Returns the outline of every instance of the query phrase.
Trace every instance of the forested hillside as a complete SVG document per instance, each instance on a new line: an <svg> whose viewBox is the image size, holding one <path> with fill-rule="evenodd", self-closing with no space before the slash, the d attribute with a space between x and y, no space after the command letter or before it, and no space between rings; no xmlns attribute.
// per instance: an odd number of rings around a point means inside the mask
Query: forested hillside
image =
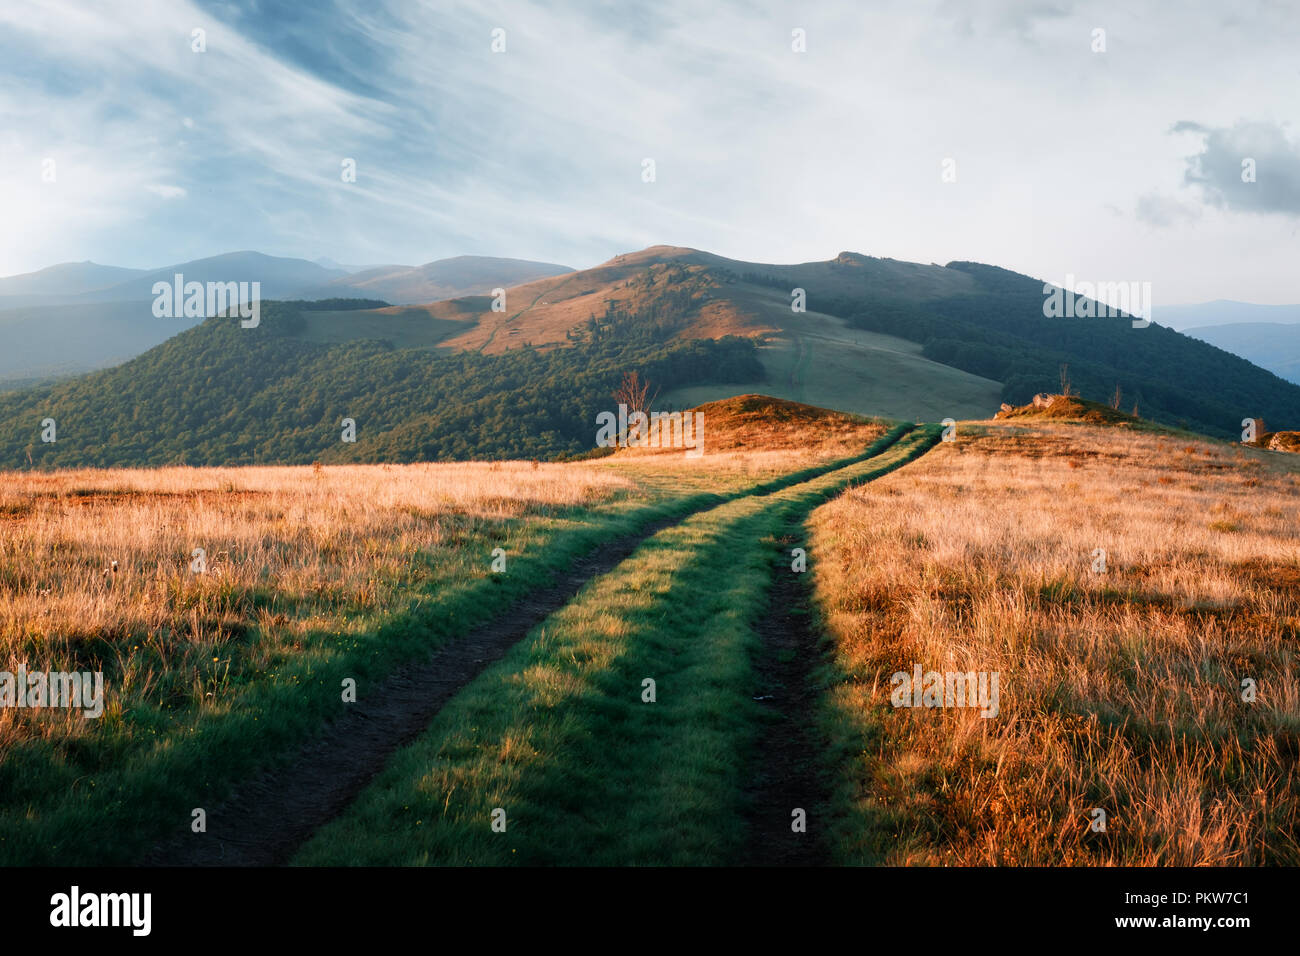
<svg viewBox="0 0 1300 956"><path fill-rule="evenodd" d="M508 311L494 312L485 296L396 311L373 299L264 303L260 327L244 330L237 319L211 318L120 367L0 396L0 467L390 461L561 456L592 448L595 412L607 408L621 374L635 370L686 405L757 390L757 384L803 401L818 383L831 383L821 405L903 420L991 416L1000 400L1022 406L1037 392L1062 392L1062 368L1074 393L1145 417L1226 439L1240 433L1243 418L1262 418L1271 430L1300 429L1300 388L1223 350L1155 324L1135 329L1129 317L1045 317L1043 282L995 267L965 262L926 266L845 254L829 262L777 267L718 260L692 250L657 247L597 268L512 289ZM791 311L790 289L806 288L808 312ZM355 421L355 441L343 441L344 418ZM56 441L45 441L44 420L54 419ZM893 337L875 342L857 329Z"/></svg>
<svg viewBox="0 0 1300 956"><path fill-rule="evenodd" d="M1222 437L1239 433L1242 418L1260 416L1278 427L1300 427L1300 388L1234 355L1154 323L1144 328L1134 328L1130 317L1049 318L1043 315L1043 282L1010 271L977 263L955 262L946 267L969 274L981 285L982 292L923 301L906 301L896 297L818 299L815 307L844 317L854 326L923 343L925 357L1003 383L1003 401L1016 405L1026 404L1035 393L1061 391L1061 367L1065 364L1071 389L1085 398L1110 403L1119 387L1121 408L1158 421Z"/></svg>
<svg viewBox="0 0 1300 956"><path fill-rule="evenodd" d="M751 340L665 341L638 332L634 322L618 322L618 334L544 352L524 346L499 355L395 347L380 339L332 345L302 340L304 303L263 302L260 326L245 330L235 318L215 317L116 368L50 386L0 396L0 468L136 465L357 462L558 457L590 449L594 444L596 412L612 406L611 394L625 370L634 369L664 390L708 378L752 383L762 377ZM345 417L355 420L355 442L343 441ZM42 441L45 419L54 419L54 442Z"/></svg>

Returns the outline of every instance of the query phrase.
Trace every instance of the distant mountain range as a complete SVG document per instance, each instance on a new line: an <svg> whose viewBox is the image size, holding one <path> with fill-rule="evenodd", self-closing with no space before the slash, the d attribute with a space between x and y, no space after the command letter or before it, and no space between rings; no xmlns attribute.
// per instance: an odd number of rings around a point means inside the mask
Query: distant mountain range
<svg viewBox="0 0 1300 956"><path fill-rule="evenodd" d="M243 251L180 263L153 270L127 269L88 262L59 264L33 273L0 278L0 337L7 347L0 354L0 385L93 370L122 362L201 322L201 318L155 318L152 309L154 283L182 274L187 282L260 281L262 299L366 298L401 304L483 293L538 278L570 271L564 266L520 260L465 256L415 266L378 266L353 273L316 262Z"/></svg>
<svg viewBox="0 0 1300 956"><path fill-rule="evenodd" d="M1164 324L1237 355L1291 382L1300 383L1300 305L1263 305L1226 300L1191 305L1156 307L1156 319Z"/></svg>
<svg viewBox="0 0 1300 956"><path fill-rule="evenodd" d="M1265 305L1226 300L1215 300L1210 302L1186 305L1155 306L1153 318L1161 324L1180 331L1201 327L1248 323L1264 323L1275 324L1300 323L1300 305Z"/></svg>
<svg viewBox="0 0 1300 956"><path fill-rule="evenodd" d="M1110 403L1156 421L1227 439L1239 435L1242 418L1259 416L1275 429L1300 428L1300 387L1219 348L1155 323L1136 329L1130 317L1046 318L1042 280L970 261L926 265L845 252L830 260L783 265L738 261L682 247L655 246L594 267L511 285L497 310L490 289L430 303L379 307L340 297L334 277L320 284L336 296L322 304L264 302L262 325L244 330L235 318L212 317L117 368L0 395L0 466L139 464L413 460L570 454L592 447L596 412L607 409L621 372L637 369L661 389L658 408L681 408L752 391L848 412L908 420L988 418L1004 403L1025 405L1036 392L1060 392L1063 376L1081 398ZM446 273L395 268L364 271L356 290L373 280L449 283ZM57 444L41 443L38 425L47 415L59 423ZM360 436L354 444L338 440L341 419L354 418ZM505 273L476 270L470 283Z"/></svg>
<svg viewBox="0 0 1300 956"><path fill-rule="evenodd" d="M496 288L508 288L538 279L570 273L573 269L561 265L524 260L474 256L460 256L431 262L420 266L392 265L370 267L302 291L296 298L315 299L342 297L382 299L397 305L428 303L440 300L487 293Z"/></svg>
<svg viewBox="0 0 1300 956"><path fill-rule="evenodd" d="M107 288L143 274L147 270L142 270L102 265L87 261L78 263L62 263L35 272L0 278L0 301L29 297L55 296L59 297L72 296Z"/></svg>
<svg viewBox="0 0 1300 956"><path fill-rule="evenodd" d="M1183 334L1209 343L1243 358L1291 382L1300 384L1300 322L1283 323L1241 322L1233 324L1188 328Z"/></svg>

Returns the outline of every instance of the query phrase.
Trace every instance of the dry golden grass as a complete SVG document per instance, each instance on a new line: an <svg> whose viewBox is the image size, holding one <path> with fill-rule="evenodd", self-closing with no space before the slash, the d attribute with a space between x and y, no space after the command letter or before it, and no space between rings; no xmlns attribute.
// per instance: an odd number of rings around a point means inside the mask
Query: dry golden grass
<svg viewBox="0 0 1300 956"><path fill-rule="evenodd" d="M748 432L745 447L707 445L703 458L617 456L585 463L547 464L528 462L279 467L127 469L7 472L0 495L0 670L107 670L111 684L105 716L112 719L139 702L174 710L222 708L225 682L262 674L309 643L308 634L357 635L375 626L377 618L424 585L486 573L493 537L505 521L618 501L633 505L704 491L722 492L863 449L884 427L836 422L818 443L792 444L793 426ZM83 720L79 711L2 708L0 712L0 759L13 742L27 738L67 739L91 732L96 722ZM206 573L190 570L196 547L206 552ZM726 433L726 417L713 414L714 423Z"/></svg>
<svg viewBox="0 0 1300 956"><path fill-rule="evenodd" d="M778 266L732 260L688 248L659 245L618 256L594 268L534 281L508 289L506 312L492 312L490 296L467 297L418 307L434 318L465 323L465 331L442 342L446 347L499 353L527 341L540 348L566 345L566 332L583 327L591 316L603 316L611 301L618 301L625 311L636 313L655 301L664 274L671 269L679 282L684 274L696 287L698 295L685 313L685 321L678 334L686 338L718 338L728 335L758 336L803 323L791 313L788 290L776 295L770 286L750 284L738 275L751 271L788 278L790 290L814 281L821 296L856 296L877 283L908 290L908 297L929 298L975 291L975 282L961 271L842 253L831 261Z"/></svg>
<svg viewBox="0 0 1300 956"><path fill-rule="evenodd" d="M120 862L138 859L150 831L140 821L164 815L196 785L221 787L296 744L339 711L341 686L353 679L362 696L389 672L509 611L592 551L659 520L825 459L859 454L882 427L871 425L853 442L848 435L808 448L748 446L690 461L678 455L551 464L531 462L354 466L202 468L5 473L0 497L0 671L103 671L103 718L84 720L81 709L0 707L0 861L51 862L67 858L63 835L102 825L113 831L95 846L96 859ZM508 574L492 574L492 550L500 545L509 555ZM190 565L194 548L206 551L206 571L195 574Z"/></svg>
<svg viewBox="0 0 1300 956"><path fill-rule="evenodd" d="M678 424L647 428L647 446L619 448L615 459L621 464L650 458L675 462L677 466L694 471L705 469L713 472L773 476L861 452L887 430L881 422L759 394L747 394L705 403L683 416L701 415L701 455L691 459L681 447L655 447L661 444L668 446L680 435ZM692 442L695 418L689 418Z"/></svg>
<svg viewBox="0 0 1300 956"><path fill-rule="evenodd" d="M813 519L818 595L834 639L837 670L846 676L829 698L828 726L854 756L839 809L857 823L839 848L844 859L908 864L1026 864L1243 865L1300 863L1299 695L1296 646L1300 633L1300 542L1296 521L1300 461L1288 456L1145 432L1047 423L961 425L956 444L942 444L918 463L820 508ZM924 670L1000 672L1000 713L986 720L977 709L896 709L890 705L890 674ZM1092 808L1106 810L1107 832L1089 832ZM1257 681L1258 700L1243 702L1241 679ZM1094 549L1107 551L1106 574L1093 572Z"/></svg>
<svg viewBox="0 0 1300 956"><path fill-rule="evenodd" d="M508 289L506 312L493 312L491 296L466 297L421 307L433 318L466 323L464 330L441 343L451 349L478 349L488 354L499 353L529 342L541 348L567 345L567 332L584 327L591 316L603 316L612 301L617 301L625 311L636 313L657 299L666 268L676 265L678 282L687 276L696 293L679 334L689 338L718 338L728 335L744 335L773 330L772 324L759 320L753 311L731 294L724 295L719 283L693 250L659 246L616 258L590 270L537 280Z"/></svg>
<svg viewBox="0 0 1300 956"><path fill-rule="evenodd" d="M498 463L301 467L119 469L7 473L0 497L0 670L88 668L91 659L115 665L107 717L123 702L176 695L211 702L226 643L258 628L268 661L312 627L347 631L350 617L381 609L429 571L416 556L439 549L454 549L484 523L603 501L633 488L633 482L607 467ZM24 734L76 735L92 728L78 713L4 709L0 711L0 752ZM201 662L216 664L186 686L161 689L153 685ZM206 574L191 572L193 549L206 551Z"/></svg>

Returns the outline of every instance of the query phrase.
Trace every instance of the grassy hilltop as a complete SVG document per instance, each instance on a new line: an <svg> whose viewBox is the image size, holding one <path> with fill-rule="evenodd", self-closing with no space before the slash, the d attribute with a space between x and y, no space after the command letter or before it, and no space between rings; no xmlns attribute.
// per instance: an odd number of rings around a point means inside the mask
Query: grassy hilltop
<svg viewBox="0 0 1300 956"><path fill-rule="evenodd" d="M705 407L705 456L624 451L594 461L12 472L0 497L4 657L13 665L102 669L110 692L102 720L51 710L0 710L0 860L18 862L579 863L1295 863L1300 786L1294 767L1300 705L1290 686L1300 602L1290 504L1300 487L1300 457L1184 435L1078 404L958 425L950 442L938 426L892 425L749 394ZM901 710L890 705L889 675L913 667L1000 673L1001 708L991 719L969 709ZM192 808L207 808L207 833L189 830ZM1096 808L1108 815L1104 834L1089 829ZM510 821L504 836L489 824L497 809ZM806 814L806 831L791 830L792 807Z"/></svg>

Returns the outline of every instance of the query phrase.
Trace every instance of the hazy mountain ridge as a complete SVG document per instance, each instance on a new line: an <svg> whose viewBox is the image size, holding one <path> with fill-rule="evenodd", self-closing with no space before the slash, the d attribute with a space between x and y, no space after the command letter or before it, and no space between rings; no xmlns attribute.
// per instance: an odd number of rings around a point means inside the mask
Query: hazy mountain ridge
<svg viewBox="0 0 1300 956"><path fill-rule="evenodd" d="M520 260L465 257L434 261L418 267L384 265L353 274L306 260L245 251L198 259L150 270L126 269L89 263L63 263L37 272L0 279L0 333L8 347L0 356L0 381L88 371L124 361L203 321L195 318L156 318L152 311L154 282L172 283L178 273L188 282L259 281L262 299L317 299L347 297L403 302L414 296L424 303L442 295L423 296L441 289L449 295L473 294L566 270L564 266Z"/></svg>
<svg viewBox="0 0 1300 956"><path fill-rule="evenodd" d="M335 279L324 286L301 290L300 298L351 296L380 298L398 305L417 304L472 295L488 294L495 288L505 288L544 278L574 272L570 267L549 263L481 256L461 256L431 262L418 266L381 266Z"/></svg>
<svg viewBox="0 0 1300 956"><path fill-rule="evenodd" d="M60 263L33 272L0 278L0 303L14 297L35 297L51 295L76 295L110 287L126 281L145 272L144 270L102 265L87 260L79 263Z"/></svg>
<svg viewBox="0 0 1300 956"><path fill-rule="evenodd" d="M395 353L428 352L411 367L436 366L459 353L489 360L479 370L503 369L495 400L529 383L510 378L529 366L512 357L522 349L544 353L581 348L615 348L634 340L652 351L734 336L752 341L757 364L747 376L697 374L663 382L662 401L683 407L760 389L777 398L855 413L907 420L988 418L1005 402L1022 405L1037 391L1060 391L1062 366L1074 390L1089 400L1109 402L1118 389L1121 407L1158 421L1224 437L1236 434L1244 417L1262 417L1278 429L1300 425L1300 389L1234 355L1157 324L1135 329L1129 317L1045 318L1043 281L994 266L968 262L927 265L846 252L830 260L793 264L748 263L682 247L660 245L615 257L601 265L509 286L499 309L489 291L420 305L369 308L338 301L318 311L291 306L296 318L281 325L280 334L312 348L381 347ZM417 282L443 277L460 265L462 277L492 278L499 261L466 256L441 265L400 271ZM107 312L98 317L120 349L123 329L141 327L128 315L112 325ZM262 377L255 363L273 353L250 351L241 376ZM394 276L380 267L349 291L382 286L365 284ZM194 367L195 360L178 344L166 360ZM382 400L387 381L376 367L376 400ZM331 385L304 381L298 386L329 394ZM166 399L133 388L145 403ZM419 428L414 421L396 421L393 429ZM297 259L294 268L324 269ZM332 281L323 287L337 293L343 287ZM604 397L586 393L588 405Z"/></svg>
<svg viewBox="0 0 1300 956"><path fill-rule="evenodd" d="M1249 323L1300 323L1300 304L1281 304L1277 305L1259 304L1227 300L1214 300L1209 302L1183 305L1155 306L1154 318L1163 325L1182 331L1187 331L1192 328Z"/></svg>
<svg viewBox="0 0 1300 956"><path fill-rule="evenodd" d="M252 251L238 251L185 262L156 269L105 290L93 294L104 300L133 299L153 299L153 284L160 281L170 283L177 273L184 275L186 282L195 281L202 282L259 281L263 298L291 298L301 289L345 275L341 270L328 269L303 259L272 256Z"/></svg>
<svg viewBox="0 0 1300 956"><path fill-rule="evenodd" d="M1183 334L1206 342L1249 361L1293 383L1300 384L1300 323L1242 322L1238 323L1188 328Z"/></svg>

